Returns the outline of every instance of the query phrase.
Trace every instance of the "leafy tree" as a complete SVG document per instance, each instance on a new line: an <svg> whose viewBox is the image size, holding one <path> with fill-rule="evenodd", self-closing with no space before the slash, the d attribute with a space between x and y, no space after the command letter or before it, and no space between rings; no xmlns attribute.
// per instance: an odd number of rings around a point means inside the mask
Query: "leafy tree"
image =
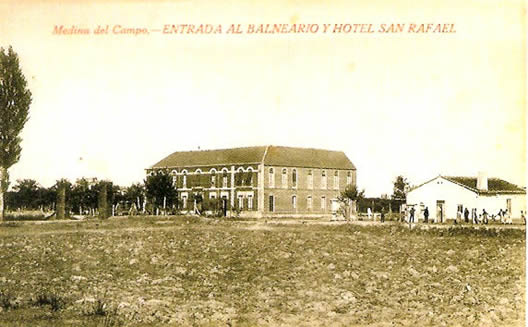
<svg viewBox="0 0 528 327"><path fill-rule="evenodd" d="M365 190L361 190L360 192L356 185L350 184L348 185L347 185L345 189L340 195L338 198L341 202L350 200L351 201L357 201L363 198L364 198L364 194Z"/></svg>
<svg viewBox="0 0 528 327"><path fill-rule="evenodd" d="M94 183L90 181L85 178L82 178L77 180L71 191L71 201L72 209L77 212L78 209L79 214L83 214L87 211L91 211L96 209L98 204L98 196L96 187Z"/></svg>
<svg viewBox="0 0 528 327"><path fill-rule="evenodd" d="M408 191L409 185L409 183L407 179L401 175L400 175L398 176L397 176L393 183L394 187L393 188L393 193L392 198L396 200L406 200L406 196Z"/></svg>
<svg viewBox="0 0 528 327"><path fill-rule="evenodd" d="M32 100L31 93L27 87L27 82L20 68L18 56L10 46L7 50L0 48L0 220L3 220L4 214L4 194L7 190L8 182L8 169L14 164L19 161L21 152L21 139L19 135L28 119L29 113L29 108Z"/></svg>
<svg viewBox="0 0 528 327"><path fill-rule="evenodd" d="M145 187L143 184L139 183L135 183L125 189L124 194L124 200L130 203L135 203L137 211L141 209L143 205L145 194Z"/></svg>
<svg viewBox="0 0 528 327"><path fill-rule="evenodd" d="M39 204L39 191L41 187L35 180L31 179L19 179L13 189L15 197L13 204L18 208L25 209L34 209L38 208Z"/></svg>
<svg viewBox="0 0 528 327"><path fill-rule="evenodd" d="M172 177L168 174L164 172L158 172L157 174L151 175L146 178L144 182L145 186L145 191L147 198L152 205L156 208L164 207L165 204L168 207L173 205L176 199L177 191L173 184Z"/></svg>
<svg viewBox="0 0 528 327"><path fill-rule="evenodd" d="M364 198L365 189L360 191L359 190L355 184L350 184L346 186L344 191L338 196L338 200L343 204L345 205L346 211L348 211L348 207L352 206L352 215L356 210L356 206L359 201ZM345 213L345 217L349 218L349 214Z"/></svg>
<svg viewBox="0 0 528 327"><path fill-rule="evenodd" d="M39 196L38 197L38 205L41 209L45 211L49 211L54 210L55 206L56 197L57 197L55 190L51 187L50 188L40 187L38 191Z"/></svg>

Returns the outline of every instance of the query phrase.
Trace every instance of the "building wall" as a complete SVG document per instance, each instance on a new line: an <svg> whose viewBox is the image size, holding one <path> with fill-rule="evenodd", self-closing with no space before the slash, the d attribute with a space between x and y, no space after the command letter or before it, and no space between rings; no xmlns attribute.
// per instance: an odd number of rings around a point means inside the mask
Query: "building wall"
<svg viewBox="0 0 528 327"><path fill-rule="evenodd" d="M263 214L267 216L274 215L278 216L301 215L312 215L317 216L330 215L332 212L332 201L336 201L341 192L345 189L348 181L355 186L356 180L356 172L353 170L343 170L297 167L264 166L264 172L263 181L264 183ZM274 197L274 210L270 212L270 196ZM324 187L323 176L323 170L326 175L326 187ZM333 182L336 170L338 173L337 183ZM293 182L293 172L296 171L296 183ZM286 169L286 176L283 180L283 170ZM270 177L270 169L273 169L274 174ZM312 183L309 182L309 176L311 172ZM309 204L309 197L311 197L311 207ZM293 197L296 198L294 207ZM346 179L349 173L351 178ZM282 183L284 179L286 183Z"/></svg>
<svg viewBox="0 0 528 327"><path fill-rule="evenodd" d="M511 211L510 213L512 218L520 218L521 210L526 213L526 194L499 194L497 195L480 195L478 202L478 212L481 213L483 208L490 214L497 215L500 209L504 210L507 209L508 201L510 198L511 202Z"/></svg>
<svg viewBox="0 0 528 327"><path fill-rule="evenodd" d="M178 190L180 202L184 196L188 199L184 210L193 210L194 204L191 195L200 193L204 200L204 206L210 207L212 193L217 200L225 196L228 200L228 208L233 211L240 209L241 216L248 217L305 215L323 216L332 214L332 204L349 183L355 185L356 181L356 170L343 170L314 168L269 166L254 164L256 165L227 166L181 167L167 170L173 175L174 182ZM274 197L275 205L272 213L269 209L269 195ZM216 170L216 179L214 188L211 183L212 169ZM270 167L274 170L273 181L270 185L269 172ZM282 170L286 168L285 183L283 184ZM326 175L326 187L323 187L323 170ZM313 176L311 186L308 181L310 171ZM239 196L242 196L243 207L239 206ZM224 175L227 180L227 186L222 185ZM292 196L296 196L296 206L293 205ZM293 180L294 170L296 174L296 184ZM248 202L251 198L252 205L249 210ZM337 185L334 178L337 170ZM308 197L311 197L311 208L309 204ZM182 202L180 208L184 207ZM248 171L250 166L252 171ZM248 180L252 180L249 185Z"/></svg>
<svg viewBox="0 0 528 327"><path fill-rule="evenodd" d="M478 198L477 194L461 186L446 180L440 177L419 187L411 191L407 195L407 205L417 205L423 208L428 207L429 213L429 219L435 220L439 219L437 209L437 200L441 200L445 201L445 215L446 219L452 219L456 218L457 211L457 207L460 203L471 212L471 208L475 208L477 204ZM421 220L423 219L423 215L420 211L422 210L417 210L415 217ZM423 207L419 205L423 203Z"/></svg>
<svg viewBox="0 0 528 327"><path fill-rule="evenodd" d="M458 205L462 205L464 209L467 208L471 212L472 208L477 208L477 213L481 214L484 208L489 215L498 213L500 209L507 209L507 199L511 199L512 207L512 217L516 218L520 217L520 210L526 211L526 194L510 194L488 195L484 194L480 195L459 185L439 177L438 178L411 191L407 195L407 205L416 205L420 208L428 207L430 213L429 218L434 220L437 216L437 209L436 211L437 200L445 200L445 213L447 219L454 219L457 214ZM423 219L423 215L418 210L416 215L419 219Z"/></svg>

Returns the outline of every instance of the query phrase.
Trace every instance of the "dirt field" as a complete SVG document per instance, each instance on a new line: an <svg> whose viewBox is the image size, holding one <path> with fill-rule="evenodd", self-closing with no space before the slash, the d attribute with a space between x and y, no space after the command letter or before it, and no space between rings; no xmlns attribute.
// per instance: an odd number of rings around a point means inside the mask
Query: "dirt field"
<svg viewBox="0 0 528 327"><path fill-rule="evenodd" d="M61 222L41 224L29 223L9 223L0 225L0 326L156 326L160 325L251 326L257 325L348 326L525 326L525 227L480 229L470 227L409 229L407 225L360 223L353 224L301 222L287 223L226 221L179 217L170 219L138 218L123 218L104 221Z"/></svg>

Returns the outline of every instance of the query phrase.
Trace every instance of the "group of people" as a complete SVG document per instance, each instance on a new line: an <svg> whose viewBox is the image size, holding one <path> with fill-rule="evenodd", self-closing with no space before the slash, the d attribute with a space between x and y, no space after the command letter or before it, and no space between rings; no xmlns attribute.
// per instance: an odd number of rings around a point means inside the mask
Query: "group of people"
<svg viewBox="0 0 528 327"><path fill-rule="evenodd" d="M478 212L478 209L474 208L470 212L468 208L466 208L462 211L458 211L454 223L457 224L463 221L468 224L470 223L475 224L488 224L491 219L494 222L498 221L503 224L511 224L513 223L511 215L507 209L500 209L498 213L490 215L486 210L487 209L482 209L481 213ZM403 214L402 221L404 220L410 223L415 223L416 216L416 211L415 207L405 208ZM428 223L430 214L427 206L422 212L424 220L424 223ZM525 212L521 211L521 217L524 224L526 224Z"/></svg>

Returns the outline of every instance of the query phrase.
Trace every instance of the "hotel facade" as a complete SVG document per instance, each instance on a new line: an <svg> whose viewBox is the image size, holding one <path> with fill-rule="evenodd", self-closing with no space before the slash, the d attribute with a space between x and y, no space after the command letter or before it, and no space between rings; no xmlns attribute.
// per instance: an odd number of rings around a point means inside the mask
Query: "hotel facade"
<svg viewBox="0 0 528 327"><path fill-rule="evenodd" d="M198 210L206 213L219 210L228 216L238 215L242 217L313 217L328 216L338 209L338 197L347 185L356 185L356 168L343 152L318 149L272 146L258 146L252 147L212 150L175 152L147 169L147 175L162 171L171 174L174 184L178 191L178 209L184 212Z"/></svg>

